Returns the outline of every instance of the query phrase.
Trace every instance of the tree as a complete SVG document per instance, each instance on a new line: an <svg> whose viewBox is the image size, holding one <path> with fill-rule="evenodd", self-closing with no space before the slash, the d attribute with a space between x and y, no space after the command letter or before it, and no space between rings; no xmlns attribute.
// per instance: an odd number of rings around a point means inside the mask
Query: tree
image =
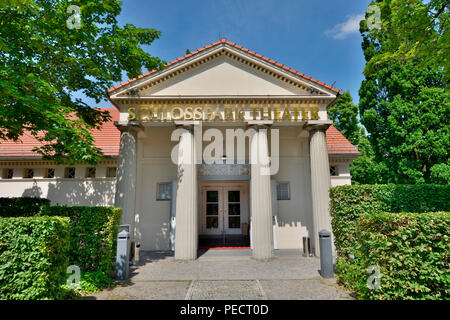
<svg viewBox="0 0 450 320"><path fill-rule="evenodd" d="M359 141L359 138L362 133L362 129L359 125L358 114L359 113L358 106L353 103L353 98L348 90L343 93L333 105L329 107L328 112L332 120L335 127L354 145L358 145Z"/></svg>
<svg viewBox="0 0 450 320"><path fill-rule="evenodd" d="M449 15L450 3L446 0L431 0L427 1L415 0L392 0L388 1L378 1L377 5L381 10L382 17L389 17L389 19L383 19L383 27L379 32L378 38L383 40L383 44L384 50L369 60L365 68L366 73L374 72L393 62L416 61L421 67L430 66L443 70L447 84L449 79L448 60L450 56ZM372 33L377 34L376 28Z"/></svg>
<svg viewBox="0 0 450 320"><path fill-rule="evenodd" d="M432 183L433 182L439 184L450 184L450 160L448 160L446 164L444 163L434 165L430 170L431 170Z"/></svg>
<svg viewBox="0 0 450 320"><path fill-rule="evenodd" d="M352 183L357 184L367 184L384 183L385 172L386 170L383 164L376 162L372 147L358 118L359 112L358 106L353 103L353 99L349 91L345 91L338 99L328 110L330 117L333 121L333 125L354 145L357 147L361 154L358 158L354 160L350 166L350 170L352 177Z"/></svg>
<svg viewBox="0 0 450 320"><path fill-rule="evenodd" d="M375 155L372 147L366 135L361 135L359 139L358 149L361 155L350 164L350 171L352 178L352 184L379 184L388 183L387 174L386 174L388 170L386 166L383 162L379 162L375 159Z"/></svg>
<svg viewBox="0 0 450 320"><path fill-rule="evenodd" d="M444 72L443 60L448 62L448 56L441 60L431 59L427 54L418 55L413 59L393 59L385 63L381 63L386 56L394 55L402 57L397 49L397 35L407 34L399 31L402 27L401 21L411 19L420 11L426 10L426 5L419 1L408 0L401 6L397 0L380 0L376 2L381 9L381 30L369 29L366 20L361 21L360 31L363 37L362 47L367 64L364 73L365 77L359 90L360 100L359 107L362 123L368 131L376 162L383 163L386 170L386 181L397 183L423 183L432 181L431 168L435 165L448 162L450 147L450 100L449 92L445 90L448 84Z"/></svg>
<svg viewBox="0 0 450 320"><path fill-rule="evenodd" d="M160 32L153 29L138 28L131 24L120 27L116 19L121 11L121 2L116 0L80 0L75 2L64 0L3 0L0 11L0 139L18 140L25 133L35 136L42 144L34 150L45 158L61 162L82 162L95 164L101 156L101 151L95 147L90 130L100 126L109 119L108 113L103 113L89 107L79 99L74 98L74 93L80 92L99 102L106 99L106 90L111 87L115 81L121 81L123 71L130 79L141 74L143 66L149 70L162 68L164 62L144 51L140 45L149 45L160 36Z"/></svg>

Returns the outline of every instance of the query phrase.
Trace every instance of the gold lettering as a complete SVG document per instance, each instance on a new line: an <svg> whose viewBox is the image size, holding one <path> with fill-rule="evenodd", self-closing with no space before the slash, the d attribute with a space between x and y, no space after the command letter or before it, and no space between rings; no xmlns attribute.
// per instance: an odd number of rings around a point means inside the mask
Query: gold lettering
<svg viewBox="0 0 450 320"><path fill-rule="evenodd" d="M236 118L236 120L241 121L245 121L245 109L241 107L239 108L235 108Z"/></svg>
<svg viewBox="0 0 450 320"><path fill-rule="evenodd" d="M204 108L203 111L203 119L204 121L208 121L211 120L210 117L211 116L213 115L210 108Z"/></svg>
<svg viewBox="0 0 450 320"><path fill-rule="evenodd" d="M225 108L225 112L224 110L225 116L225 120L228 121L228 120L233 121L234 119L233 112L231 108Z"/></svg>
<svg viewBox="0 0 450 320"><path fill-rule="evenodd" d="M182 108L178 107L173 107L170 112L171 118L173 120L179 120L183 119L183 117L184 113ZM175 111L178 110L178 115L176 115Z"/></svg>
<svg viewBox="0 0 450 320"><path fill-rule="evenodd" d="M165 121L166 120L165 118L165 114L166 112L165 107L162 107L161 110L161 121Z"/></svg>
<svg viewBox="0 0 450 320"><path fill-rule="evenodd" d="M281 118L280 109L277 107L275 107L274 110L274 120L278 121L282 119Z"/></svg>
<svg viewBox="0 0 450 320"><path fill-rule="evenodd" d="M316 106L312 106L314 107L310 107L311 117L310 115L311 120L318 120L320 119L319 115L318 111L319 113L319 108Z"/></svg>
<svg viewBox="0 0 450 320"><path fill-rule="evenodd" d="M138 120L143 121L148 121L153 119L153 114L152 110L148 107L141 107L138 109L137 116ZM151 111L151 115L150 112Z"/></svg>
<svg viewBox="0 0 450 320"><path fill-rule="evenodd" d="M298 107L292 107L294 115L294 118L296 122L298 120L299 112Z"/></svg>
<svg viewBox="0 0 450 320"><path fill-rule="evenodd" d="M136 108L134 107L130 107L132 108L128 108L128 121L136 120Z"/></svg>
<svg viewBox="0 0 450 320"><path fill-rule="evenodd" d="M213 114L213 119L211 120L215 121L216 119L221 120L223 120L222 113L221 115L220 109L221 108L217 107Z"/></svg>
<svg viewBox="0 0 450 320"><path fill-rule="evenodd" d="M186 109L185 107L184 114L184 120L193 120L193 111L192 107L187 107Z"/></svg>
<svg viewBox="0 0 450 320"><path fill-rule="evenodd" d="M304 106L301 107L301 112L302 120L308 120L308 117L307 108Z"/></svg>
<svg viewBox="0 0 450 320"><path fill-rule="evenodd" d="M194 120L202 120L202 108L200 107L196 107L194 110Z"/></svg>
<svg viewBox="0 0 450 320"><path fill-rule="evenodd" d="M289 107L285 107L283 113L282 120L288 119L286 120L292 120L292 116L288 108Z"/></svg>
<svg viewBox="0 0 450 320"><path fill-rule="evenodd" d="M258 109L254 108L250 110L252 114L253 118L253 120L256 120L257 114L257 110Z"/></svg>
<svg viewBox="0 0 450 320"><path fill-rule="evenodd" d="M267 107L267 111L266 108L260 108L261 120L264 120L266 118L266 114L268 120L272 120L272 109L271 107Z"/></svg>

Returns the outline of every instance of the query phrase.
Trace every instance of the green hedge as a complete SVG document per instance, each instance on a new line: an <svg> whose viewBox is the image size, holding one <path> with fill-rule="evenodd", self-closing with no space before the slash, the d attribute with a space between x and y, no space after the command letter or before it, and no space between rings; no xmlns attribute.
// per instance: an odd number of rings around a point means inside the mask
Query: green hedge
<svg viewBox="0 0 450 320"><path fill-rule="evenodd" d="M70 263L79 266L82 271L103 272L109 273L114 270L116 253L118 228L120 224L122 209L113 207L61 206L41 207L40 215L53 216L65 216L70 218L70 254L69 252Z"/></svg>
<svg viewBox="0 0 450 320"><path fill-rule="evenodd" d="M450 212L440 212L438 213L380 213L364 215L359 218L356 223L356 236L360 245L358 249L359 254L357 266L354 276L356 280L354 287L358 294L358 298L367 299L450 299L450 267L449 263L450 245ZM367 282L369 275L366 271L369 266L378 266L381 274L378 290L369 289Z"/></svg>
<svg viewBox="0 0 450 320"><path fill-rule="evenodd" d="M0 217L15 217L34 216L38 214L41 206L50 206L50 200L42 198L26 197L22 197L20 198L0 198Z"/></svg>
<svg viewBox="0 0 450 320"><path fill-rule="evenodd" d="M66 277L66 270L69 263L68 255L70 238L69 219L58 217L44 217L0 218L0 299L16 299L20 300L37 299L59 299L64 297L64 291L61 285Z"/></svg>
<svg viewBox="0 0 450 320"><path fill-rule="evenodd" d="M391 213L408 212L419 213L443 211L450 211L450 186L446 185L355 185L351 186L338 186L330 189L330 212L332 219L332 227L337 256L336 268L339 282L347 286L347 288L353 289L358 282L360 263L361 259L356 231L356 220L362 215L386 212Z"/></svg>
<svg viewBox="0 0 450 320"><path fill-rule="evenodd" d="M354 254L354 247L356 243L354 236L355 232L355 221L359 216L363 214L387 212L417 212L415 213L425 212L450 211L450 186L446 185L354 185L350 186L341 186L330 188L330 212L332 219L332 226L336 250L339 258L348 258L350 254Z"/></svg>

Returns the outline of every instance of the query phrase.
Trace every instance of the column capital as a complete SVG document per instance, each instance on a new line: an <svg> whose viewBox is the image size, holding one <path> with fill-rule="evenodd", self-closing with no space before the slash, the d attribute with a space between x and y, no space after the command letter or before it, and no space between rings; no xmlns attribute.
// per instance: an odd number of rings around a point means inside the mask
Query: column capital
<svg viewBox="0 0 450 320"><path fill-rule="evenodd" d="M309 132L317 130L325 131L334 123L330 120L318 120L316 121L309 121L304 125L303 129L309 131Z"/></svg>
<svg viewBox="0 0 450 320"><path fill-rule="evenodd" d="M270 128L273 124L273 120L251 120L247 121L247 128L262 129L266 129Z"/></svg>
<svg viewBox="0 0 450 320"><path fill-rule="evenodd" d="M138 121L133 121L123 122L115 121L114 124L118 129L121 133L126 132L132 132L136 133L140 131L143 131L144 129L143 125Z"/></svg>

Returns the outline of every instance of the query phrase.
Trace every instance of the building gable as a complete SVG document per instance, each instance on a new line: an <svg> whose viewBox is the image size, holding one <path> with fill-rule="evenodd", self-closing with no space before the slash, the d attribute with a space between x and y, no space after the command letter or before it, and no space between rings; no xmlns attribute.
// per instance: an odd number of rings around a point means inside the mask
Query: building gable
<svg viewBox="0 0 450 320"><path fill-rule="evenodd" d="M108 90L109 97L113 100L119 100L136 96L142 97L161 96L178 96L182 95L205 96L211 95L234 96L258 95L271 96L312 96L324 98L335 98L339 90L334 88L274 61L231 42L222 40L200 49L191 54L186 55L167 64L163 70L153 70Z"/></svg>

